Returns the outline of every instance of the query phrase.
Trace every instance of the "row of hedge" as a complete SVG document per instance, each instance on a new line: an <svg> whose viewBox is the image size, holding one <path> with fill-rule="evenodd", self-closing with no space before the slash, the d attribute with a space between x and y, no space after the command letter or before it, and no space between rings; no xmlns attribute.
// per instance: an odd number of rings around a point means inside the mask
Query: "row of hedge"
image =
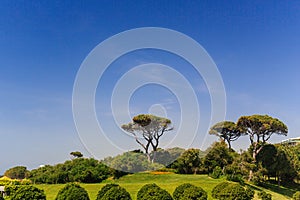
<svg viewBox="0 0 300 200"><path fill-rule="evenodd" d="M137 200L207 200L207 193L200 187L187 183L185 183L177 187L173 193L173 197L165 190L154 184L146 184L137 192ZM212 197L221 200L252 200L254 196L254 192L251 188L246 188L237 183L223 182L214 187L212 191ZM43 190L37 188L31 185L15 185L13 186L7 186L5 189L8 196L14 200L47 200ZM96 200L130 200L132 199L129 193L122 187L116 184L107 184L98 192ZM89 200L88 192L77 183L69 183L59 191L56 197L56 200ZM258 197L263 200L272 200L272 195L262 191L258 193ZM296 192L292 199L299 200L300 192Z"/></svg>
<svg viewBox="0 0 300 200"><path fill-rule="evenodd" d="M185 200L189 199L198 200L206 200L207 198L207 193L200 187L187 183L181 185L176 188L173 194L173 197L165 190L161 188L157 185L153 183L154 184L147 184L145 185L138 191L137 196L137 200ZM130 194L123 188L116 184L107 184L100 190L97 196L97 200L131 200Z"/></svg>
<svg viewBox="0 0 300 200"><path fill-rule="evenodd" d="M161 188L155 184L147 184L142 187L139 191L137 195L137 200L181 200L185 199L206 200L207 198L207 193L200 187L195 186L191 184L186 183L181 185L176 188L173 194L173 197L165 190ZM13 185L5 187L6 194L13 200L46 200L46 196L43 190L37 188L31 185ZM122 187L116 184L107 184L98 192L96 200L130 200L132 199L129 193ZM63 188L59 191L56 197L56 200L89 200L88 192L77 183L69 183Z"/></svg>

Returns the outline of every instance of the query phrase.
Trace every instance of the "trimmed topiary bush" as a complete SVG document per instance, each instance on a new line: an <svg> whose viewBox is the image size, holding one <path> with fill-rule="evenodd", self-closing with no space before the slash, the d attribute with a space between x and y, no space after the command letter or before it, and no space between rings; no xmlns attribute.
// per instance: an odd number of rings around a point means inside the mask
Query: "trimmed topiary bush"
<svg viewBox="0 0 300 200"><path fill-rule="evenodd" d="M198 187L194 185L187 183L186 183L177 187L174 192L173 195L174 200L207 200L207 193L200 187Z"/></svg>
<svg viewBox="0 0 300 200"><path fill-rule="evenodd" d="M248 187L246 189L246 199L253 199L254 198L254 194L255 194L254 190Z"/></svg>
<svg viewBox="0 0 300 200"><path fill-rule="evenodd" d="M46 197L43 190L42 190L30 185L24 185L17 187L17 190L11 194L10 199L15 200L46 200Z"/></svg>
<svg viewBox="0 0 300 200"><path fill-rule="evenodd" d="M21 185L9 185L5 186L5 192L7 196L12 196L17 190L20 186Z"/></svg>
<svg viewBox="0 0 300 200"><path fill-rule="evenodd" d="M113 187L116 187L120 185L114 184L106 184L106 185L102 187L100 191L98 192L96 200L101 200L102 198L108 190L109 190Z"/></svg>
<svg viewBox="0 0 300 200"><path fill-rule="evenodd" d="M161 188L155 184L146 184L139 190L137 196L137 200L173 200L172 196L165 190Z"/></svg>
<svg viewBox="0 0 300 200"><path fill-rule="evenodd" d="M73 183L69 183L63 188L59 191L56 197L56 200L89 200L89 197L87 191L78 184Z"/></svg>
<svg viewBox="0 0 300 200"><path fill-rule="evenodd" d="M237 183L224 182L219 184L212 190L212 197L221 200L249 200L253 199L254 193L254 191L250 189L246 189L239 184Z"/></svg>
<svg viewBox="0 0 300 200"><path fill-rule="evenodd" d="M130 195L125 189L119 186L115 186L117 187L111 187L104 195L101 199L102 200L131 200L131 196Z"/></svg>
<svg viewBox="0 0 300 200"><path fill-rule="evenodd" d="M219 184L214 187L212 191L212 196L214 196L212 197L217 196L217 194L218 194L227 187L229 182L223 182Z"/></svg>
<svg viewBox="0 0 300 200"><path fill-rule="evenodd" d="M258 197L263 200L272 200L272 195L265 192L266 191L262 191L258 193Z"/></svg>
<svg viewBox="0 0 300 200"><path fill-rule="evenodd" d="M300 191L299 191L295 193L294 192L293 199L294 200L300 200Z"/></svg>

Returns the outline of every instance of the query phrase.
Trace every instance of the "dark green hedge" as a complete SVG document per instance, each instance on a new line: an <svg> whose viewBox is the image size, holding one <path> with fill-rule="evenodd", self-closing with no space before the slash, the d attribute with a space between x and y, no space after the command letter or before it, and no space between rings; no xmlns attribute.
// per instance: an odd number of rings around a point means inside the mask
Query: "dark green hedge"
<svg viewBox="0 0 300 200"><path fill-rule="evenodd" d="M103 197L102 196L101 200L131 200L130 194L123 188L119 186L115 187L113 187L105 193Z"/></svg>
<svg viewBox="0 0 300 200"><path fill-rule="evenodd" d="M272 200L272 195L271 194L264 192L266 191L262 191L258 193L258 197L262 200Z"/></svg>
<svg viewBox="0 0 300 200"><path fill-rule="evenodd" d="M116 184L107 184L98 192L97 199L95 200L131 200L130 194L123 188Z"/></svg>
<svg viewBox="0 0 300 200"><path fill-rule="evenodd" d="M174 200L207 200L207 193L200 187L198 187L194 185L187 183L186 183L177 187L174 192L173 195Z"/></svg>
<svg viewBox="0 0 300 200"><path fill-rule="evenodd" d="M254 191L250 189L246 189L238 183L224 182L219 184L212 190L212 197L221 200L249 200L253 199L254 195Z"/></svg>
<svg viewBox="0 0 300 200"><path fill-rule="evenodd" d="M137 196L137 200L173 200L172 196L165 190L161 188L155 184L146 184L139 190Z"/></svg>
<svg viewBox="0 0 300 200"><path fill-rule="evenodd" d="M56 197L56 200L89 200L89 197L87 191L78 184L73 183L69 183L63 188L59 191Z"/></svg>
<svg viewBox="0 0 300 200"><path fill-rule="evenodd" d="M15 200L46 200L46 197L43 190L42 190L30 185L21 185L15 188L17 190L12 193L9 194L11 194L10 199Z"/></svg>

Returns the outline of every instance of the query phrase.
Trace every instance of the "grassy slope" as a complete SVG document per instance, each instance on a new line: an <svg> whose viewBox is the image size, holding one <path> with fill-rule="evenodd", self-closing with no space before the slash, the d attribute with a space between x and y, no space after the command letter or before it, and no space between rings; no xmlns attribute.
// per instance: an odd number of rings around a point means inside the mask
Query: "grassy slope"
<svg viewBox="0 0 300 200"><path fill-rule="evenodd" d="M183 183L191 183L198 186L201 186L204 190L208 192L209 199L212 199L211 192L214 186L223 181L219 179L213 179L205 175L189 175L167 174L161 174L161 175L145 173L140 173L138 174L128 175L123 177L118 180L106 180L105 182L98 184L81 184L88 192L91 200L95 200L98 192L105 184L113 182L118 184L125 188L131 195L135 199L138 191L144 184L151 183L155 183L172 194L177 186ZM64 185L58 185L37 185L38 188L44 189L48 200L54 200L57 193ZM294 192L284 188L281 188L277 191L283 191L288 190L285 192L281 192L281 194L274 192L276 189L273 188L273 191L264 189L267 193L271 193L274 200L281 200L292 199L288 196ZM260 190L262 188L255 187L256 190Z"/></svg>

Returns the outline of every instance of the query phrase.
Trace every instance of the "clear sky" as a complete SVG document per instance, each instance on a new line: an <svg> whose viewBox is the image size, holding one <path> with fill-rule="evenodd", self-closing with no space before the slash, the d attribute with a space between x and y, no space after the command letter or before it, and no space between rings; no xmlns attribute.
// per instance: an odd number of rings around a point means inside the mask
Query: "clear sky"
<svg viewBox="0 0 300 200"><path fill-rule="evenodd" d="M85 156L90 156L78 137L72 115L72 95L73 85L78 69L85 58L94 47L107 38L125 30L142 27L164 27L184 33L199 42L210 55L218 67L223 79L227 96L227 108L226 119L236 121L241 115L268 114L285 122L289 128L289 137L300 137L300 88L300 1L235 1L231 0L203 1L92 1L5 1L0 1L0 139L1 143L0 174L10 167L17 165L25 165L31 169L43 164L54 164L68 159L71 151L78 150L83 152ZM189 80L195 91L200 104L202 124L192 146L204 149L217 139L210 135L203 145L203 138L210 109L209 95L202 79L186 61L166 52L155 50L145 50L131 53L117 60L109 68L99 83L96 96L96 107L99 120L105 123L104 132L110 133L111 116L108 114L112 89L117 80L127 71L138 64L153 62L169 65L177 70ZM157 85L146 85L135 92L130 100L130 110L132 115L150 111L163 113L161 107L154 104L164 105L168 116L173 120L175 128L180 122L180 110L175 96L167 89ZM248 138L243 138L234 146L237 150L248 146ZM280 141L286 137L273 137L272 142ZM164 77L162 73L153 72L153 75Z"/></svg>

